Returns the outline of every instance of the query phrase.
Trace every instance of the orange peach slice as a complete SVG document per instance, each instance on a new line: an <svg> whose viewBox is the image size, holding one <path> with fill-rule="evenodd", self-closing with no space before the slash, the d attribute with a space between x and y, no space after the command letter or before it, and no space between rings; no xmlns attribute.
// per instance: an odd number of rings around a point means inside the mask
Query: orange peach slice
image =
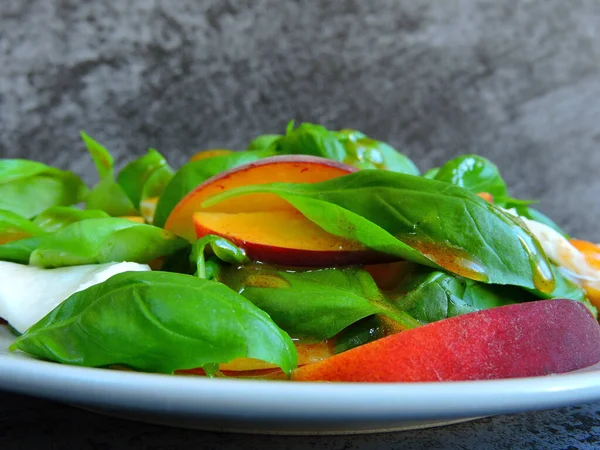
<svg viewBox="0 0 600 450"><path fill-rule="evenodd" d="M222 149L212 149L201 151L193 155L188 161L191 162L218 156L226 155L232 153L232 150Z"/></svg>
<svg viewBox="0 0 600 450"><path fill-rule="evenodd" d="M585 259L591 269L597 271L596 277L585 278L580 281L586 291L586 295L590 301L595 307L600 308L600 246L591 242L582 240L572 239L569 242L586 257Z"/></svg>
<svg viewBox="0 0 600 450"><path fill-rule="evenodd" d="M202 204L210 197L229 189L242 186L280 182L311 183L323 181L356 171L354 167L338 162L318 157L295 155L293 156L279 156L271 157L237 167L219 174L202 183L179 202L168 217L165 225L165 229L185 238L192 242L197 239L192 217L195 212L215 212L238 213L263 211L288 210L293 209L288 203L277 196L272 194L252 194L229 199L209 208L203 208Z"/></svg>
<svg viewBox="0 0 600 450"><path fill-rule="evenodd" d="M245 250L248 257L252 260L284 265L303 266L325 266L355 264L387 258L368 249L358 243L341 238L328 233L313 223L295 209L262 212L236 213L196 212L193 217L198 238L211 233L226 238Z"/></svg>
<svg viewBox="0 0 600 450"><path fill-rule="evenodd" d="M350 350L319 362L298 368L292 374L292 380L303 381L386 382L415 382L472 380L538 376L572 371L593 365L600 361L600 326L583 304L572 300L561 299L530 302L499 307L467 314L443 320L393 335Z"/></svg>
<svg viewBox="0 0 600 450"><path fill-rule="evenodd" d="M239 358L227 363L223 363L219 365L219 369L225 376L249 378L274 379L287 379L286 375L275 365L259 360L251 358ZM327 340L310 344L300 343L295 344L298 356L298 365L301 366L321 361L334 355L334 345L333 341ZM202 369L185 370L177 371L178 374L199 375L206 375Z"/></svg>

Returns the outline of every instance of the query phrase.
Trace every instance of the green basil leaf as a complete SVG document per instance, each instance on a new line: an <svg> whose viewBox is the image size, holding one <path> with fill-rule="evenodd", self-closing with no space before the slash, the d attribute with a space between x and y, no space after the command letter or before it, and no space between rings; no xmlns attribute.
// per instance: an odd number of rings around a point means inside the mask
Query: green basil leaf
<svg viewBox="0 0 600 450"><path fill-rule="evenodd" d="M208 158L191 162L181 167L166 186L158 201L153 222L157 226L163 227L165 224L169 215L178 202L199 185L210 178L226 170L257 160L270 155L265 151L257 151L255 152L242 152Z"/></svg>
<svg viewBox="0 0 600 450"><path fill-rule="evenodd" d="M108 177L101 181L91 190L86 199L86 209L101 210L112 216L118 217L121 216L134 216L138 214L138 211L119 185L113 180Z"/></svg>
<svg viewBox="0 0 600 450"><path fill-rule="evenodd" d="M137 215L137 209L120 185L115 182L114 177L114 173L113 158L105 147L84 132L80 132L81 136L87 149L95 163L99 178L99 182L88 194L86 198L86 209L91 209L102 210L112 216L124 216Z"/></svg>
<svg viewBox="0 0 600 450"><path fill-rule="evenodd" d="M114 160L112 156L106 148L83 131L81 131L80 135L96 167L100 181L106 178L114 179Z"/></svg>
<svg viewBox="0 0 600 450"><path fill-rule="evenodd" d="M359 131L346 129L339 131L336 135L342 142L347 153L344 162L355 166L362 169L382 169L414 175L419 175L420 171L412 161L389 145L383 142L372 139L368 137Z"/></svg>
<svg viewBox="0 0 600 450"><path fill-rule="evenodd" d="M269 148L276 141L281 137L281 135L275 134L264 134L266 135L261 135L253 139L249 144L247 148L248 151L263 150Z"/></svg>
<svg viewBox="0 0 600 450"><path fill-rule="evenodd" d="M138 208L142 200L149 197L159 196L173 176L174 172L165 159L159 152L154 149L149 149L147 154L129 163L122 169L117 178L118 183L128 196L134 206Z"/></svg>
<svg viewBox="0 0 600 450"><path fill-rule="evenodd" d="M33 236L26 238L17 240L0 245L0 260L28 265L31 253L38 247L43 237L44 236Z"/></svg>
<svg viewBox="0 0 600 450"><path fill-rule="evenodd" d="M441 268L464 277L492 284L507 284L539 289L549 293L553 288L554 282L547 258L540 244L521 221L467 190L447 183L389 171L365 170L323 182L311 184L282 183L247 186L228 190L205 201L204 206L212 205L224 199L248 193L273 193L286 200L309 219L330 233L359 242L374 250L435 268Z"/></svg>
<svg viewBox="0 0 600 450"><path fill-rule="evenodd" d="M47 208L57 205L70 205L78 203L86 193L86 188L81 179L71 172L59 170L34 161L6 159L0 161L0 209L7 210L27 218L32 218Z"/></svg>
<svg viewBox="0 0 600 450"><path fill-rule="evenodd" d="M422 322L428 323L475 311L476 309L465 303L462 299L464 295L466 284L465 279L439 271L423 270L410 277L398 287L398 291L403 293L396 298L393 298L398 308L406 311Z"/></svg>
<svg viewBox="0 0 600 450"><path fill-rule="evenodd" d="M141 193L141 202L150 198L157 198L161 196L164 190L174 176L174 172L169 165L169 167L163 167L160 169L153 172L143 186Z"/></svg>
<svg viewBox="0 0 600 450"><path fill-rule="evenodd" d="M429 323L476 311L510 304L533 298L520 288L508 286L487 285L462 278L445 272L435 271L425 268L420 268L401 283L392 299L398 308L405 311L423 323Z"/></svg>
<svg viewBox="0 0 600 450"><path fill-rule="evenodd" d="M496 165L486 158L476 155L463 155L449 161L440 168L435 176L435 180L447 182L464 188L474 193L479 193L486 192L492 195L495 199L507 196L507 188L505 183L500 174Z"/></svg>
<svg viewBox="0 0 600 450"><path fill-rule="evenodd" d="M192 246L192 250L190 256L190 261L196 265L197 270L195 275L201 278L212 279L208 277L206 267L207 263L205 259L205 249L208 246L214 255L221 261L231 264L246 264L250 261L244 250L222 237L214 235L206 235L195 242ZM211 264L211 276L214 277L214 264Z"/></svg>
<svg viewBox="0 0 600 450"><path fill-rule="evenodd" d="M98 219L89 219L73 223L53 233L42 236L39 246L31 253L30 264L42 267L58 267L124 261L147 263L158 257L171 254L188 245L186 241L162 229L149 225L136 223L126 219L116 218L102 218Z"/></svg>
<svg viewBox="0 0 600 450"><path fill-rule="evenodd" d="M162 272L126 272L112 277L105 282L74 294L19 337L11 347L45 359L75 365L97 367L113 365L125 365L141 371L171 373L177 370L203 367L210 372L216 363L227 362L240 357L257 358L277 365L288 373L297 365L295 346L289 336L275 325L269 316L223 284L185 275Z"/></svg>
<svg viewBox="0 0 600 450"><path fill-rule="evenodd" d="M534 200L515 199L511 197L500 197L499 200L501 201L497 201L494 198L494 203L501 205L505 209L515 208L522 207L526 207L530 205L538 203L538 201Z"/></svg>
<svg viewBox="0 0 600 450"><path fill-rule="evenodd" d="M404 328L411 328L421 325L410 316L396 309L380 292L370 275L365 270L354 268L340 268L293 272L260 265L251 265L236 269L231 273L223 277L223 282L229 285L264 311L283 329L291 335L298 338L321 340L332 337L351 324L372 314L382 314L396 322Z"/></svg>
<svg viewBox="0 0 600 450"><path fill-rule="evenodd" d="M422 176L429 179L435 179L440 169L441 168L435 167L437 168L433 168L424 173Z"/></svg>
<svg viewBox="0 0 600 450"><path fill-rule="evenodd" d="M0 244L1 244L17 240L27 237L39 235L43 233L43 232L36 224L25 218L8 210L0 210Z"/></svg>
<svg viewBox="0 0 600 450"><path fill-rule="evenodd" d="M299 127L288 131L288 133L272 144L277 154L296 154L311 155L339 161L345 161L347 153L343 145L334 132L327 130L324 126L307 123L302 123Z"/></svg>
<svg viewBox="0 0 600 450"><path fill-rule="evenodd" d="M463 300L469 305L478 310L488 309L505 305L535 300L537 299L527 291L515 286L489 285L470 280L466 280L466 288L464 293Z"/></svg>
<svg viewBox="0 0 600 450"><path fill-rule="evenodd" d="M191 246L187 246L181 249L163 257L163 262L160 268L161 271L178 273L192 275L196 272L196 266L192 267L190 263ZM207 276L207 279L214 279Z"/></svg>
<svg viewBox="0 0 600 450"><path fill-rule="evenodd" d="M375 315L360 320L341 331L335 338L334 354L337 354L365 344L381 338L385 337L385 326L382 322L379 316Z"/></svg>
<svg viewBox="0 0 600 450"><path fill-rule="evenodd" d="M22 159L0 159L0 185L21 179L31 177L42 173L48 170L49 166L39 162Z"/></svg>
<svg viewBox="0 0 600 450"><path fill-rule="evenodd" d="M102 210L81 210L73 207L55 206L46 210L36 217L33 221L35 225L45 232L53 232L73 223L88 219L99 218L106 218L110 216Z"/></svg>

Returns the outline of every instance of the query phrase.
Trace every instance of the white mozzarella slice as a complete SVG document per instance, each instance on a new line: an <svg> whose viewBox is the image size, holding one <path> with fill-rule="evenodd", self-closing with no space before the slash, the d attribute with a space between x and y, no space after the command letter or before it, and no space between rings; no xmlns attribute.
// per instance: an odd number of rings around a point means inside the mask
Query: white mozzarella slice
<svg viewBox="0 0 600 450"><path fill-rule="evenodd" d="M149 265L126 262L76 266L51 269L47 269L0 261L0 316L19 332L23 332L41 319L61 303L74 293L104 281L116 274L128 271L150 271Z"/></svg>

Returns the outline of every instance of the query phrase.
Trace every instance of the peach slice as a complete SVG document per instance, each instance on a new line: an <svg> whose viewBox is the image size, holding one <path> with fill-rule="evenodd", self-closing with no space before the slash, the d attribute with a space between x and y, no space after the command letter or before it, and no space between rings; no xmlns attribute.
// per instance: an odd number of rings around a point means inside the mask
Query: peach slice
<svg viewBox="0 0 600 450"><path fill-rule="evenodd" d="M16 233L12 233L4 235L0 235L0 245L1 245L15 241L26 238L31 236L31 234L26 232L14 232Z"/></svg>
<svg viewBox="0 0 600 450"><path fill-rule="evenodd" d="M201 151L193 155L188 161L191 162L209 158L231 154L234 151L225 149L211 149L207 150Z"/></svg>
<svg viewBox="0 0 600 450"><path fill-rule="evenodd" d="M600 308L600 246L591 242L577 239L571 239L569 242L578 250L583 254L587 263L590 267L592 274L594 270L597 271L596 276L583 278L580 282L585 290L587 297L596 308Z"/></svg>
<svg viewBox="0 0 600 450"><path fill-rule="evenodd" d="M237 213L294 209L287 202L273 194L252 194L230 199L209 208L201 207L205 200L214 195L231 188L249 185L279 182L314 183L348 174L357 170L353 167L339 162L317 157L294 155L292 156L278 156L266 158L225 171L207 180L191 192L176 205L166 221L165 229L185 238L192 242L197 239L192 217L195 212L210 212Z"/></svg>
<svg viewBox="0 0 600 450"><path fill-rule="evenodd" d="M219 369L225 376L234 377L250 378L273 379L287 379L287 377L281 369L275 365L259 360L251 358L239 358L227 363L223 363L219 365ZM298 365L301 366L317 362L333 356L334 352L334 342L330 340L314 343L300 343L296 342L295 346L298 354ZM197 375L205 375L204 370L200 369L185 370L177 371L178 374Z"/></svg>
<svg viewBox="0 0 600 450"><path fill-rule="evenodd" d="M317 362L328 358L334 355L334 345L333 341L327 340L322 342L312 343L295 343L298 356L298 365L301 366ZM256 370L273 369L278 368L277 366L260 360L249 358L239 358L227 363L223 363L219 365L220 370L224 371L239 372L247 372Z"/></svg>
<svg viewBox="0 0 600 450"><path fill-rule="evenodd" d="M329 234L294 209L261 212L237 213L195 212L193 218L198 238L210 234L218 235L228 239L243 249L251 260L291 266L310 266L314 267L325 266L355 264L388 258L366 248L360 244Z"/></svg>
<svg viewBox="0 0 600 450"><path fill-rule="evenodd" d="M582 303L571 300L559 299L515 304L471 313L443 320L393 335L350 350L320 362L298 368L292 374L292 379L299 381L393 382L450 381L526 377L568 372L593 365L600 361L600 326Z"/></svg>
<svg viewBox="0 0 600 450"><path fill-rule="evenodd" d="M396 262L382 263L383 264L366 265L364 268L373 278L378 287L383 290L392 290L399 284L410 271L412 266L412 263L405 261L394 261Z"/></svg>

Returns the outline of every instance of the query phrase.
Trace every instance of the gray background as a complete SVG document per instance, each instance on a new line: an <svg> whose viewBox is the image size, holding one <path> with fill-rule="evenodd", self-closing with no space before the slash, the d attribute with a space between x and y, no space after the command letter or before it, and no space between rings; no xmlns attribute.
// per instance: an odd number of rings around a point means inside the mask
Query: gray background
<svg viewBox="0 0 600 450"><path fill-rule="evenodd" d="M149 145L158 148L176 167L197 150L215 147L242 148L256 133L281 132L289 119L316 121L331 127L354 127L394 145L426 169L462 152L475 152L492 158L500 167L515 196L542 200L539 208L554 217L569 233L600 242L599 216L600 118L600 2L594 0L486 1L284 1L276 0L232 1L157 1L2 0L0 7L0 156L35 158L83 173L87 182L95 181L92 165L77 137L81 128L101 140L118 156L119 165L131 154L141 154Z"/></svg>
<svg viewBox="0 0 600 450"><path fill-rule="evenodd" d="M281 132L289 119L316 121L331 127L354 127L396 146L424 170L460 153L475 152L489 157L498 163L515 196L541 199L540 207L573 234L599 242L600 155L597 149L600 139L600 1L552 0L526 1L398 1L394 0L318 1L163 1L0 0L0 157L34 158L80 172L89 183L96 181L92 165L77 137L82 128L112 149L120 166L128 157L156 146L176 167L198 150L214 147L243 148L250 138L262 132ZM356 437L266 438L176 430L106 418L48 402L0 392L0 447L5 448L169 448L189 448L190 443L201 448L418 448L595 448L600 440L599 403L547 412L504 416L433 430Z"/></svg>

